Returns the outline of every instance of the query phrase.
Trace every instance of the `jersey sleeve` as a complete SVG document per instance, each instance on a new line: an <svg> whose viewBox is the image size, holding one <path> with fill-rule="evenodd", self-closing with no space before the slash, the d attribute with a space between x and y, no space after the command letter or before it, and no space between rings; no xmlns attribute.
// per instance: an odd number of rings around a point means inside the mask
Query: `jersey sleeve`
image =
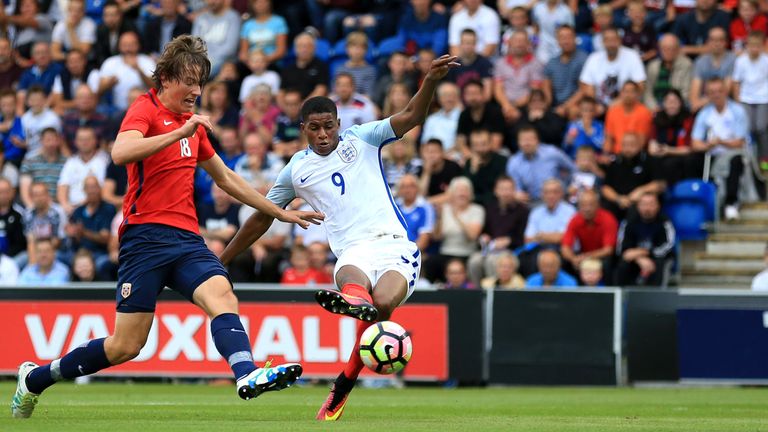
<svg viewBox="0 0 768 432"><path fill-rule="evenodd" d="M208 137L208 135L203 126L198 126L198 132L200 139L198 150L198 154L197 161L204 161L208 160L214 156L215 151Z"/></svg>
<svg viewBox="0 0 768 432"><path fill-rule="evenodd" d="M281 170L273 186L266 195L266 198L281 208L285 208L292 200L296 198L296 193L293 186L292 175L292 169L295 158L294 158Z"/></svg>
<svg viewBox="0 0 768 432"><path fill-rule="evenodd" d="M131 130L135 130L140 132L146 136L148 130L149 130L155 110L146 104L142 98L129 107L123 120L119 132L123 132Z"/></svg>
<svg viewBox="0 0 768 432"><path fill-rule="evenodd" d="M348 132L358 137L370 145L378 148L398 138L393 129L390 121L391 117L385 119L351 127Z"/></svg>

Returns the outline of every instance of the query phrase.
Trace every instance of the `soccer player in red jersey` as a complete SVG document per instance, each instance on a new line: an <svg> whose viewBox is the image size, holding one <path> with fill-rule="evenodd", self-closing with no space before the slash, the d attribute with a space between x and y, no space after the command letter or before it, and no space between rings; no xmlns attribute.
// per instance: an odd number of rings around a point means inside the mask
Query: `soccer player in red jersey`
<svg viewBox="0 0 768 432"><path fill-rule="evenodd" d="M250 342L237 313L238 303L226 270L205 244L199 233L193 198L194 169L199 166L206 170L222 189L238 200L285 222L297 223L306 228L309 223L318 223L324 216L314 212L297 212L283 210L252 189L244 180L228 169L213 150L206 131L214 128L209 117L191 113L210 72L210 64L204 42L198 37L180 36L166 46L154 72L155 88L137 99L127 111L112 151L114 163L127 165L129 184L124 203L124 221L120 229L120 246L115 331L110 337L92 340L47 365L40 366L28 361L20 366L16 393L11 402L13 417L26 418L32 414L40 393L58 381L91 374L108 367L126 362L136 357L146 342L152 324L157 296L164 286L172 288L205 311L211 320L211 334L217 349L228 362L236 378L238 395L247 401L265 391L279 390L290 386L302 373L301 365L294 364L257 368L253 360Z"/></svg>

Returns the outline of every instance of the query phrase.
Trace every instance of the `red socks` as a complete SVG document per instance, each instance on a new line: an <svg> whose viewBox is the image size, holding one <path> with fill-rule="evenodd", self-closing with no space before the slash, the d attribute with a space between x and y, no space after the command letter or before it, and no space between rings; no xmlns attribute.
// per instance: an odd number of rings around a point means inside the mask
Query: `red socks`
<svg viewBox="0 0 768 432"><path fill-rule="evenodd" d="M352 283L348 283L341 287L341 292L345 294L350 295L364 299L369 303L373 303L372 298L369 292L364 286Z"/></svg>
<svg viewBox="0 0 768 432"><path fill-rule="evenodd" d="M361 359L357 345L356 345L351 354L343 373L349 380L356 380L359 374L365 366ZM358 321L357 328L356 341L359 341L364 331L374 323Z"/></svg>

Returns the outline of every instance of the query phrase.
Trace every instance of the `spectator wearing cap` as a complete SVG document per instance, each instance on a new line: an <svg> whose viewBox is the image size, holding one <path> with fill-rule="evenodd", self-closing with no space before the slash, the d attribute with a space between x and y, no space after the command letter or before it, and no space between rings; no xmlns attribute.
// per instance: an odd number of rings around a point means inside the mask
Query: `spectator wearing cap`
<svg viewBox="0 0 768 432"><path fill-rule="evenodd" d="M542 198L542 188L545 182L550 179L561 179L566 182L575 168L572 160L561 150L553 145L540 143L537 130L528 126L518 129L518 145L521 150L509 158L506 171L508 176L514 179L518 189L517 198L524 202L539 202Z"/></svg>
<svg viewBox="0 0 768 432"><path fill-rule="evenodd" d="M611 213L599 207L599 195L591 190L586 190L581 193L578 202L578 211L570 221L563 236L560 251L563 258L567 263L571 270L575 272L579 270L581 263L588 259L602 260L606 269L610 268L610 262L615 250L618 223Z"/></svg>
<svg viewBox="0 0 768 432"><path fill-rule="evenodd" d="M658 111L661 107L662 98L671 89L677 90L687 102L689 98L691 82L693 77L693 64L687 56L681 53L679 40L672 34L664 34L658 42L659 52L659 57L649 62L646 69L647 81L644 91L643 102L651 111Z"/></svg>
<svg viewBox="0 0 768 432"><path fill-rule="evenodd" d="M99 94L111 92L114 106L119 112L127 109L129 105L129 93L133 88L140 87L148 88L153 86L152 75L156 65L154 61L149 56L140 53L139 35L132 32L127 32L120 35L118 47L120 53L105 60L101 67L100 72Z"/></svg>
<svg viewBox="0 0 768 432"><path fill-rule="evenodd" d="M531 89L540 87L544 77L542 64L532 55L528 35L522 31L515 31L508 42L509 50L507 56L498 59L494 66L494 97L501 107L505 118L508 123L515 121L520 117L520 110L528 103Z"/></svg>
<svg viewBox="0 0 768 432"><path fill-rule="evenodd" d="M476 43L476 51L480 54L486 57L492 57L496 52L499 45L501 19L495 10L483 4L482 0L462 0L463 8L452 14L449 21L448 34L451 55L458 55L461 35L462 31L467 28L472 29L478 36Z"/></svg>
<svg viewBox="0 0 768 432"><path fill-rule="evenodd" d="M739 219L739 210L738 206L741 177L745 170L744 157L747 144L749 139L749 118L743 106L729 98L725 82L721 79L716 78L707 82L706 89L709 103L699 112L695 119L692 134L692 149L697 152L706 152L715 158L712 170L712 176L716 178L725 178L725 217L729 220Z"/></svg>
<svg viewBox="0 0 768 432"><path fill-rule="evenodd" d="M422 48L429 48L439 55L445 54L448 50L447 43L447 37L448 19L445 13L439 12L432 8L432 0L411 0L411 7L407 8L399 22L397 38L407 54L412 55Z"/></svg>
<svg viewBox="0 0 768 432"><path fill-rule="evenodd" d="M115 0L109 0L103 4L102 13L102 19L96 30L96 39L91 50L94 65L101 65L108 58L118 54L118 41L120 36L126 32L138 32L132 20L128 19L124 19L120 6Z"/></svg>
<svg viewBox="0 0 768 432"><path fill-rule="evenodd" d="M617 254L620 258L616 270L614 278L615 283L622 286L633 285L663 286L666 282L664 278L668 266L674 258L674 249L676 236L674 227L667 217L662 214L658 197L654 192L643 193L637 204L637 213L623 222L619 228L617 244Z"/></svg>
<svg viewBox="0 0 768 432"><path fill-rule="evenodd" d="M556 35L560 54L550 59L544 67L544 79L542 83L542 88L557 114L566 118L574 118L581 96L579 85L579 76L586 62L588 55L576 46L576 33L573 27L565 25L558 28Z"/></svg>
<svg viewBox="0 0 768 432"><path fill-rule="evenodd" d="M150 16L145 24L143 32L142 48L144 53L154 55L159 55L163 50L166 44L176 37L185 34L190 34L192 30L192 24L184 15L179 13L180 0L160 0L160 14L155 16Z"/></svg>
<svg viewBox="0 0 768 432"><path fill-rule="evenodd" d="M355 125L358 125L373 121L377 119L375 106L371 100L365 96L355 91L355 78L351 75L347 73L340 73L336 75L334 82L334 92L330 97L337 107L338 117L341 122L341 130L345 129Z"/></svg>
<svg viewBox="0 0 768 432"><path fill-rule="evenodd" d="M690 107L692 112L696 113L704 106L710 102L705 93L705 83L713 78L728 79L731 77L736 58L734 54L728 50L728 36L725 29L719 27L715 27L709 31L704 53L697 58L694 64L693 75L690 92Z"/></svg>
<svg viewBox="0 0 768 432"><path fill-rule="evenodd" d="M528 277L526 281L526 288L551 288L570 289L578 287L578 283L575 278L561 269L561 260L557 252L550 250L544 250L538 254L537 261L538 272Z"/></svg>
<svg viewBox="0 0 768 432"><path fill-rule="evenodd" d="M450 69L444 80L456 83L462 91L469 81L477 80L481 82L483 89L483 100L487 102L491 100L493 96L493 65L485 56L478 54L476 46L477 35L474 30L467 28L462 31L458 53L460 66Z"/></svg>
<svg viewBox="0 0 768 432"><path fill-rule="evenodd" d="M64 61L66 58L66 53L72 50L77 50L86 56L89 55L91 49L96 39L96 23L89 17L85 15L85 0L69 0L67 4L67 13L64 19L60 21L53 27L51 48L52 54L52 58L56 61Z"/></svg>
<svg viewBox="0 0 768 432"><path fill-rule="evenodd" d="M624 83L632 80L642 87L646 79L645 69L639 54L632 49L622 46L618 31L614 28L600 30L603 37L604 50L596 51L589 55L579 77L583 93L594 98L604 106L609 106L617 96Z"/></svg>
<svg viewBox="0 0 768 432"><path fill-rule="evenodd" d="M419 178L420 190L433 205L442 205L447 199L447 192L448 186L454 178L463 175L463 169L454 161L446 158L442 143L439 139L430 139L421 145L422 170Z"/></svg>
<svg viewBox="0 0 768 432"><path fill-rule="evenodd" d="M329 78L328 65L316 56L316 41L315 37L308 33L301 33L293 40L294 51L296 58L295 62L290 63L283 68L281 74L281 90L279 100L286 89L296 89L300 91L303 99L316 96L327 96L329 89Z"/></svg>
<svg viewBox="0 0 768 432"><path fill-rule="evenodd" d="M640 102L641 88L636 82L628 81L623 84L618 101L610 106L606 114L605 127L605 142L603 150L607 153L620 153L624 134L633 133L639 137L642 147L646 144L651 132L653 115L649 109Z"/></svg>
<svg viewBox="0 0 768 432"><path fill-rule="evenodd" d="M644 193L661 193L664 189L664 185L657 160L644 151L640 138L637 134L630 132L624 134L620 153L606 168L606 173L602 189L603 207L612 212L617 220L623 220L629 208L638 201Z"/></svg>
<svg viewBox="0 0 768 432"><path fill-rule="evenodd" d="M422 143L427 140L435 138L441 141L446 152L453 153L459 153L459 149L456 146L456 141L458 122L462 109L459 89L456 84L449 82L442 82L437 89L437 99L440 109L427 117L424 124L422 132Z"/></svg>
<svg viewBox="0 0 768 432"><path fill-rule="evenodd" d="M674 32L681 41L683 54L695 57L706 52L705 42L711 29L717 26L727 32L730 25L730 17L728 13L718 8L718 4L717 0L696 0L694 9L680 15L675 19L674 28Z"/></svg>
<svg viewBox="0 0 768 432"><path fill-rule="evenodd" d="M496 151L501 150L504 140L504 120L501 111L497 105L484 99L484 85L478 80L469 80L463 87L463 96L464 108L459 117L457 128L456 145L464 156L468 155L468 147L470 134L477 130L487 130L490 134L491 150Z"/></svg>
<svg viewBox="0 0 768 432"><path fill-rule="evenodd" d="M236 60L238 52L241 22L240 15L224 0L205 0L206 7L203 12L196 16L192 28L192 35L199 36L206 42L208 49L208 55L211 60L211 69L212 75L217 74L223 63Z"/></svg>

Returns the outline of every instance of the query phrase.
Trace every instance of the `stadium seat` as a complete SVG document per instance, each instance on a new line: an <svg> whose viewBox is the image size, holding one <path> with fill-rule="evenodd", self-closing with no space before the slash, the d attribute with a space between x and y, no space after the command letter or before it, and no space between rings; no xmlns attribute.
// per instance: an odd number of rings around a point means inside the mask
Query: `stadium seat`
<svg viewBox="0 0 768 432"><path fill-rule="evenodd" d="M585 33L579 33L576 38L577 48L580 49L588 54L593 52L592 35Z"/></svg>
<svg viewBox="0 0 768 432"><path fill-rule="evenodd" d="M331 58L332 54L331 45L329 41L325 39L320 38L316 40L316 57L323 61L327 62Z"/></svg>
<svg viewBox="0 0 768 432"><path fill-rule="evenodd" d="M716 198L717 194L716 186L712 183L699 180L685 180L676 184L669 192L665 205L665 211L675 227L679 240L702 240L706 238L707 232L705 228L706 223L715 221L717 212Z"/></svg>
<svg viewBox="0 0 768 432"><path fill-rule="evenodd" d="M397 51L403 51L404 47L401 39L395 36L388 38L382 40L379 45L377 55L380 58L387 58L393 53Z"/></svg>

